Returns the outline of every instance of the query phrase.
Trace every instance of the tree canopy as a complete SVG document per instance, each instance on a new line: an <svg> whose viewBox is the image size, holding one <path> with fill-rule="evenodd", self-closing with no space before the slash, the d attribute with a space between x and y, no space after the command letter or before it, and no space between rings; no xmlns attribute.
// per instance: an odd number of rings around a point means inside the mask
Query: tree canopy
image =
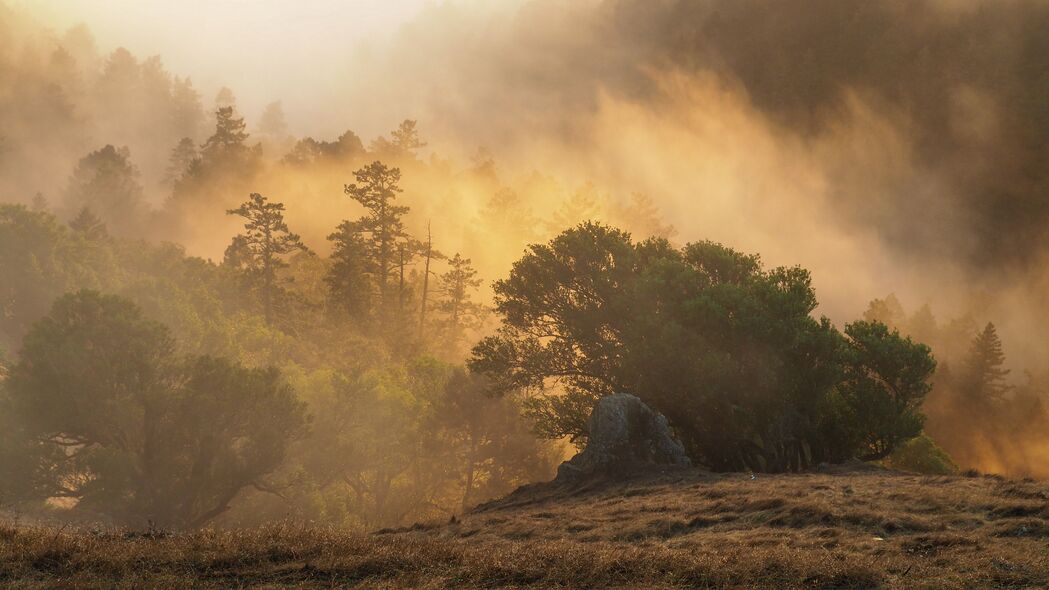
<svg viewBox="0 0 1049 590"><path fill-rule="evenodd" d="M666 415L695 459L716 469L789 470L828 460L880 458L922 430L919 407L935 365L928 349L877 323L855 322L841 334L828 320L811 317L817 301L807 272L798 267L763 270L760 259L711 242L692 243L678 249L662 238L633 243L626 232L589 222L562 233L547 244L534 245L514 266L508 278L495 283L496 309L504 319L498 333L479 342L469 363L473 371L492 378L494 392L533 391L532 412L546 434L585 438L588 412L597 398L615 392L633 393Z"/></svg>
<svg viewBox="0 0 1049 590"><path fill-rule="evenodd" d="M306 431L305 409L275 368L249 369L223 358L179 356L165 326L145 318L138 307L121 297L81 291L58 298L49 314L35 324L24 339L21 354L4 384L3 414L15 420L18 457L35 459L31 466L0 464L5 477L25 478L21 492L27 498L70 498L82 514L103 514L123 525L185 528L199 526L228 510L234 498L246 487L271 488L267 477L283 462L288 445Z"/></svg>

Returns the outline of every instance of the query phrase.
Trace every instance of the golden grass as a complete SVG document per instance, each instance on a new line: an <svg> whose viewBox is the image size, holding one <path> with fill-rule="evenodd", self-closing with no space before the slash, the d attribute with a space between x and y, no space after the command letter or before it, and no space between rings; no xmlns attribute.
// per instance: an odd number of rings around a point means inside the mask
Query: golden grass
<svg viewBox="0 0 1049 590"><path fill-rule="evenodd" d="M1049 486L1039 482L1006 480L994 477L932 477L871 470L779 476L704 473L696 470L669 470L571 488L548 485L532 486L482 507L452 523L430 524L366 535L287 525L246 531L207 531L169 536L8 526L0 529L0 588L275 588L282 587L449 588L535 587L558 588L646 587L741 588L1049 588Z"/></svg>

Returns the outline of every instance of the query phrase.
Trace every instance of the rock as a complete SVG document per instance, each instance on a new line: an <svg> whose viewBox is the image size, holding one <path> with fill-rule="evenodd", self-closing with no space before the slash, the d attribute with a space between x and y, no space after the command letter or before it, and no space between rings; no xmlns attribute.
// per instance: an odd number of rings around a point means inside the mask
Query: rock
<svg viewBox="0 0 1049 590"><path fill-rule="evenodd" d="M584 476L619 473L645 465L666 465L689 466L691 462L680 442L673 438L667 420L662 414L655 412L634 395L619 393L599 399L589 420L589 435L587 444L584 450L559 466L556 481L563 482L577 481Z"/></svg>

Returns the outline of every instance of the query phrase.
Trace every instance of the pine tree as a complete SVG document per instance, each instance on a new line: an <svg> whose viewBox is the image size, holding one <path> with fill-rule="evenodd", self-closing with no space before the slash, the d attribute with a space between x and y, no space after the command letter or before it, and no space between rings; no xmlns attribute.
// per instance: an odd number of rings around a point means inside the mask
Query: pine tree
<svg viewBox="0 0 1049 590"><path fill-rule="evenodd" d="M146 206L137 168L130 162L130 152L126 147L118 148L111 145L106 146L87 155L78 162L66 193L65 206L70 215L87 206L110 227L120 233L132 233L140 231L142 219L146 212Z"/></svg>
<svg viewBox="0 0 1049 590"><path fill-rule="evenodd" d="M188 137L183 137L172 150L169 160L169 164L166 170L164 180L165 184L172 186L188 173L192 165L198 159L198 152L194 141Z"/></svg>
<svg viewBox="0 0 1049 590"><path fill-rule="evenodd" d="M236 209L227 210L227 214L241 216L247 220L244 226L246 233L236 236L226 253L225 264L242 269L253 287L260 291L265 319L271 325L275 311L284 292L277 277L277 270L289 265L282 257L296 251L309 252L298 235L290 232L283 215L285 209L282 203L270 203L262 194L252 193L249 200Z"/></svg>
<svg viewBox="0 0 1049 590"><path fill-rule="evenodd" d="M416 150L428 144L421 140L417 128L417 121L406 119L391 134L391 138L381 137L374 140L370 146L371 151L382 156L397 158L413 157Z"/></svg>
<svg viewBox="0 0 1049 590"><path fill-rule="evenodd" d="M972 400L983 403L994 400L1001 400L1012 387L1004 381L1011 371L1004 369L1005 357L1001 342L993 323L988 323L985 327L973 340L963 368L962 381L963 393Z"/></svg>
<svg viewBox="0 0 1049 590"><path fill-rule="evenodd" d="M470 259L464 258L457 252L449 261L449 270L440 276L441 296L437 306L439 311L443 313L445 320L446 341L454 351L464 335L464 329L477 326L483 312L483 307L472 301L472 293L483 283L477 276L477 271L472 267Z"/></svg>
<svg viewBox="0 0 1049 590"><path fill-rule="evenodd" d="M246 144L249 135L245 130L244 118L236 118L233 107L228 106L220 108L216 111L216 129L214 134L208 138L201 148L201 156L208 161L226 160L233 156L242 155L250 149Z"/></svg>
<svg viewBox="0 0 1049 590"><path fill-rule="evenodd" d="M346 265L333 267L329 279L329 285L348 285L354 277L337 275L352 270L370 278L377 296L377 303L380 309L385 311L392 302L391 287L403 272L405 261L405 249L411 244L410 252L415 252L414 244L403 227L402 217L409 211L408 207L395 204L396 195L403 190L399 187L400 169L390 168L377 161L354 172L357 183L345 186L344 192L365 208L366 214L355 221L344 221L329 238L334 244L334 257L347 261ZM358 262L349 263L351 259Z"/></svg>
<svg viewBox="0 0 1049 590"><path fill-rule="evenodd" d="M109 235L104 222L100 219L87 207L83 207L73 219L68 223L69 227L89 240L96 241Z"/></svg>
<svg viewBox="0 0 1049 590"><path fill-rule="evenodd" d="M367 248L363 238L357 231L353 222L343 221L327 239L335 244L331 257L331 265L325 279L330 295L331 306L346 313L361 324L368 323L374 300L371 264L367 256Z"/></svg>
<svg viewBox="0 0 1049 590"><path fill-rule="evenodd" d="M560 207L555 211L547 225L549 230L557 233L583 222L599 220L602 216L597 189L593 184L589 183L579 188L563 201Z"/></svg>
<svg viewBox="0 0 1049 590"><path fill-rule="evenodd" d="M905 311L897 298L894 294L890 293L885 299L875 299L870 302L868 308L863 315L864 320L868 322L879 322L891 328L899 328L906 317Z"/></svg>
<svg viewBox="0 0 1049 590"><path fill-rule="evenodd" d="M259 121L258 130L261 133L276 138L282 138L288 135L288 128L281 102L277 101L268 104L262 114Z"/></svg>

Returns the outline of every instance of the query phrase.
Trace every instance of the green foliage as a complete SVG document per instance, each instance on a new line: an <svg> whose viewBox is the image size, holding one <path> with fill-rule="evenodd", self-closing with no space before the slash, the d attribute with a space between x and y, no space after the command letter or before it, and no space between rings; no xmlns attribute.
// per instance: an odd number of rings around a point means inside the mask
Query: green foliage
<svg viewBox="0 0 1049 590"><path fill-rule="evenodd" d="M909 440L901 445L890 455L886 458L885 463L890 468L932 475L950 475L958 473L958 468L949 455L931 438L924 433Z"/></svg>
<svg viewBox="0 0 1049 590"><path fill-rule="evenodd" d="M890 331L884 324L861 321L846 326L845 332L850 342L845 363L843 380L838 390L853 418L849 422L861 428L855 434L860 460L875 460L884 458L906 441L920 434L924 421L919 407L931 388L929 381L935 369L935 363L928 347L901 337L897 331Z"/></svg>
<svg viewBox="0 0 1049 590"><path fill-rule="evenodd" d="M0 280L0 342L14 349L27 327L46 313L54 299L71 290L84 287L96 288L110 286L117 273L112 255L104 248L95 248L88 236L59 224L53 216L45 212L32 212L20 205L0 205Z"/></svg>
<svg viewBox="0 0 1049 590"><path fill-rule="evenodd" d="M584 438L588 404L600 396L619 391L635 394L666 415L695 459L716 469L794 470L818 461L878 455L921 431L919 405L934 365L928 349L887 332L883 325L859 322L848 327L845 338L826 320L817 321L809 315L817 305L807 272L799 268L762 269L759 259L710 242L692 243L679 250L659 238L634 244L625 232L589 222L556 236L549 244L533 246L514 266L509 277L495 284L497 310L504 318L500 330L477 345L469 363L472 371L491 377L495 393L527 390L536 395L529 404L544 433ZM567 394L550 393L550 385L561 386Z"/></svg>
<svg viewBox="0 0 1049 590"><path fill-rule="evenodd" d="M121 524L142 526L151 523L165 527L196 527L228 510L231 502L245 486L269 487L266 477L282 463L288 444L303 433L305 418L303 407L275 369L248 369L228 360L208 357L183 358L175 355L175 343L164 326L143 317L140 308L123 298L82 291L57 299L50 314L37 322L25 337L20 358L6 382L5 411L17 421L19 444L14 447L35 461L6 477L24 477L32 484L21 491L26 499L69 498L76 501L76 510L88 514L102 514Z"/></svg>
<svg viewBox="0 0 1049 590"><path fill-rule="evenodd" d="M396 197L402 190L399 186L401 171L376 161L354 172L357 183L344 186L345 193L365 208L365 214L356 221L343 221L328 239L333 242L333 264L326 279L331 291L333 308L348 312L353 319L364 326L377 322L386 333L403 342L408 323L406 311L411 293L406 268L424 247L406 232L402 218L410 209L406 206L395 204Z"/></svg>

